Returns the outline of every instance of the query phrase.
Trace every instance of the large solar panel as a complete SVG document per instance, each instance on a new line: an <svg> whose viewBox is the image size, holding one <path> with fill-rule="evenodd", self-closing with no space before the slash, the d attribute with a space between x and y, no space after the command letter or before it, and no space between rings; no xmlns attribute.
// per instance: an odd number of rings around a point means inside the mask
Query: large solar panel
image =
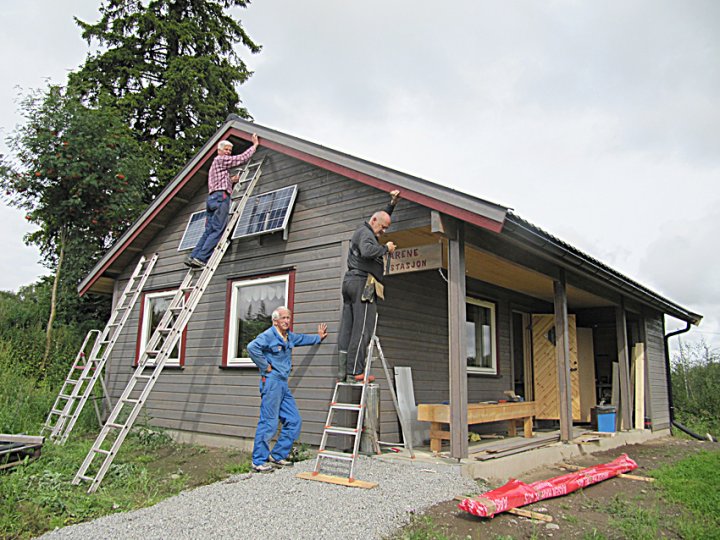
<svg viewBox="0 0 720 540"><path fill-rule="evenodd" d="M234 239L284 230L287 226L297 192L297 184L289 187L250 197L231 237ZM192 214L180 243L178 251L193 249L204 232L206 217L206 211L200 211Z"/></svg>
<svg viewBox="0 0 720 540"><path fill-rule="evenodd" d="M287 225L297 193L297 184L288 187L251 197L248 201L232 235L232 239L267 233L285 229Z"/></svg>
<svg viewBox="0 0 720 540"><path fill-rule="evenodd" d="M186 229L179 246L178 251L193 249L204 232L206 217L206 211L200 211L192 214L188 223Z"/></svg>

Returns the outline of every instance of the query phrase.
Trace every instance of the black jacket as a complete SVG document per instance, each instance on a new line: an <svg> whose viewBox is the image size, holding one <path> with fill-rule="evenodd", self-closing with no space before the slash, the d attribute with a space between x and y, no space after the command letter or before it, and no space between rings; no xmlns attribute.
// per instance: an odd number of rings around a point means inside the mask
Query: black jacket
<svg viewBox="0 0 720 540"><path fill-rule="evenodd" d="M364 278L370 273L380 282L382 282L384 272L383 257L388 251L387 247L379 243L368 222L364 222L354 233L351 239L347 262L348 268L346 275L356 276ZM393 204L389 204L384 210L391 216L394 209Z"/></svg>

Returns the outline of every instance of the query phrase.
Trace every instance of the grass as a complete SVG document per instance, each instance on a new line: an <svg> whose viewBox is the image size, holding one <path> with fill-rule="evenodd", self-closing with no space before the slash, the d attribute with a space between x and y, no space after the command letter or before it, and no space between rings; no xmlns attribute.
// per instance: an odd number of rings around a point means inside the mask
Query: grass
<svg viewBox="0 0 720 540"><path fill-rule="evenodd" d="M29 538L55 528L90 520L107 514L132 510L152 505L185 489L223 479L231 475L249 470L249 456L232 449L207 449L200 447L173 443L168 436L160 431L143 428L128 437L97 492L93 494L86 494L87 485L74 486L71 482L93 442L93 437L72 437L64 447L46 443L41 458L34 462L19 466L0 474L0 538Z"/></svg>
<svg viewBox="0 0 720 540"><path fill-rule="evenodd" d="M400 536L394 537L398 540L456 540L456 536L449 536L437 526L431 517L427 516L419 516L407 527L403 530Z"/></svg>
<svg viewBox="0 0 720 540"><path fill-rule="evenodd" d="M720 539L720 494L717 489L720 484L720 451L701 452L672 465L661 467L652 473L662 491L664 499L682 506L685 510L685 515L677 521L676 530L683 538L704 539Z"/></svg>
<svg viewBox="0 0 720 540"><path fill-rule="evenodd" d="M610 522L621 531L624 537L633 540L653 539L658 537L661 526L661 517L666 518L664 526L673 530L681 537L695 540L712 539L720 539L720 495L716 487L720 484L720 452L700 452L671 465L665 465L650 473L656 480L662 499L678 505L681 514L669 516L657 507L643 508L617 495L607 510L613 516Z"/></svg>

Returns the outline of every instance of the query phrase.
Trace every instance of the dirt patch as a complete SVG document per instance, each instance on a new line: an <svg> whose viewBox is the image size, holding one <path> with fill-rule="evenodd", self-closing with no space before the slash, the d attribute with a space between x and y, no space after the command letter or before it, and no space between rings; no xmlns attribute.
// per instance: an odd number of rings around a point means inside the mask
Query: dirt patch
<svg viewBox="0 0 720 540"><path fill-rule="evenodd" d="M674 518L682 512L680 508L661 499L659 489L652 483L621 478L613 478L562 497L542 501L522 508L553 516L553 521L549 524L509 514L499 514L492 519L478 518L458 509L456 501L439 504L425 513L430 519L436 532L451 538L474 539L524 539L553 538L612 539L629 537L622 528L628 519L635 519L649 516L659 520L660 527L658 533L662 538L680 538L673 526ZM649 471L702 450L718 450L718 444L667 437L641 444L626 446L578 458L567 463L584 466L590 466L608 462L625 453L638 463L638 468L632 474L648 476ZM528 483L565 474L570 471L551 466L539 468L522 475L518 478Z"/></svg>

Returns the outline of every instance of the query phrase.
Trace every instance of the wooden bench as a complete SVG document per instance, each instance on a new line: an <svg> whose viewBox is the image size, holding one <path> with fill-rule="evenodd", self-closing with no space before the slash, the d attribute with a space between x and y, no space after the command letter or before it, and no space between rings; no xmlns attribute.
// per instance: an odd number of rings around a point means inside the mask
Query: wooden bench
<svg viewBox="0 0 720 540"><path fill-rule="evenodd" d="M521 420L524 424L524 437L532 438L532 422L536 412L536 404L533 400L526 402L513 402L493 404L468 404L468 425L502 421L509 421L508 432L510 436L516 436L516 422ZM442 440L450 440L450 431L443 430L443 424L450 424L450 406L446 404L418 404L418 420L431 422L430 434L431 450L436 453L441 451Z"/></svg>

